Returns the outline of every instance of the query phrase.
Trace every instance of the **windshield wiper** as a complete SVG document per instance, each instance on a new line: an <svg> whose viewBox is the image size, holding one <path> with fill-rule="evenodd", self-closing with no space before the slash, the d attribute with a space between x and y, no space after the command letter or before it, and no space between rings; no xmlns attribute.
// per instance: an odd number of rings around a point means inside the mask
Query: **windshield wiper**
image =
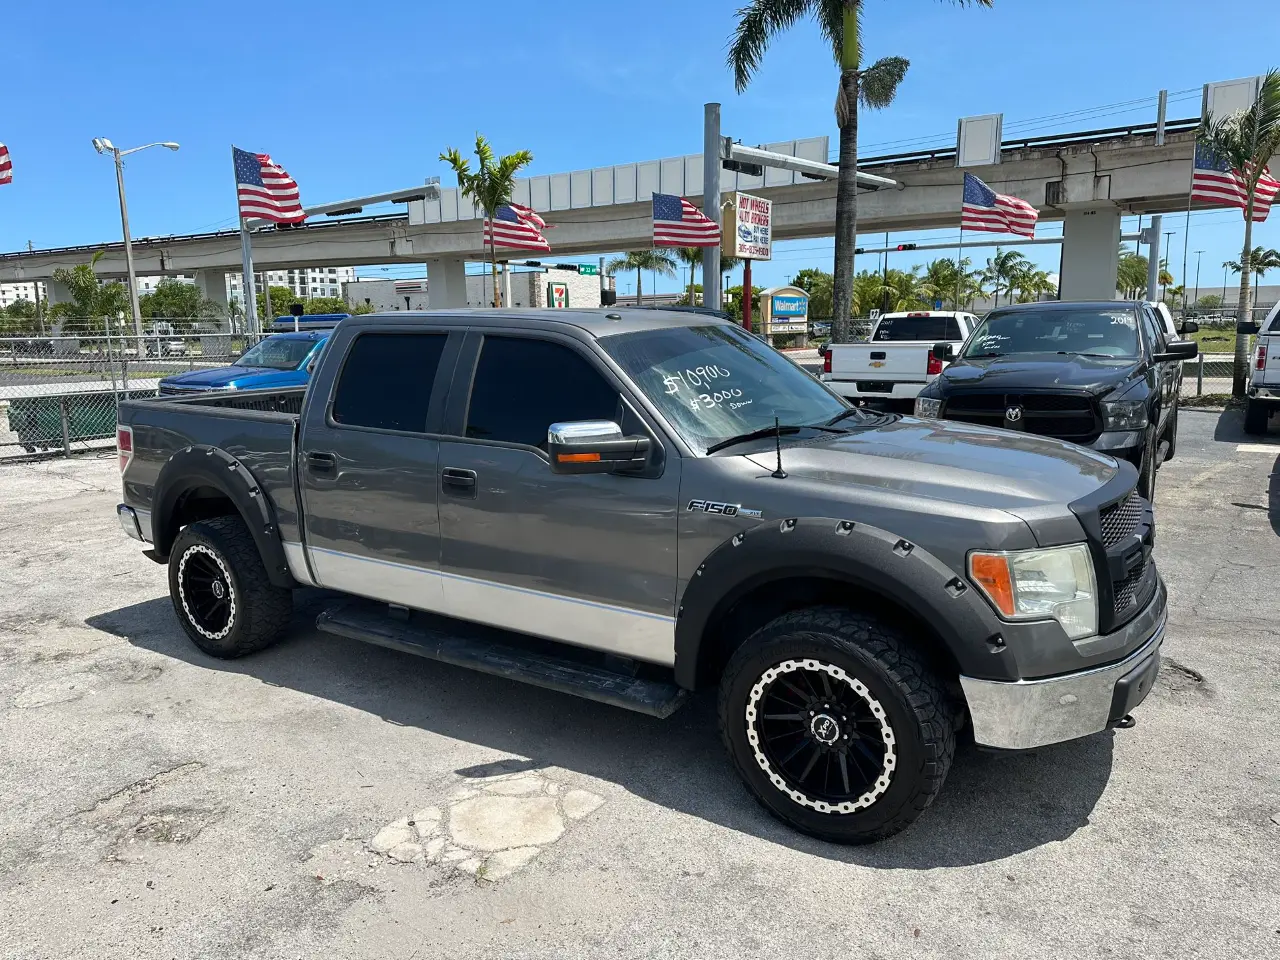
<svg viewBox="0 0 1280 960"><path fill-rule="evenodd" d="M1122 359L1109 354L1093 353L1074 351L1057 351L1057 355L1079 356L1089 358Z"/></svg>
<svg viewBox="0 0 1280 960"><path fill-rule="evenodd" d="M1004 356L1005 354L997 352L988 352L984 353L964 355L961 359L972 359L991 358Z"/></svg>
<svg viewBox="0 0 1280 960"><path fill-rule="evenodd" d="M861 414L864 412L858 407L850 407L835 416L826 422L825 426L830 427L850 416L856 414Z"/></svg>
<svg viewBox="0 0 1280 960"><path fill-rule="evenodd" d="M779 425L765 427L725 439L709 446L705 452L709 455L727 447L741 443L781 435L793 435L803 430L813 430L832 433L846 433L842 429L825 425Z"/></svg>

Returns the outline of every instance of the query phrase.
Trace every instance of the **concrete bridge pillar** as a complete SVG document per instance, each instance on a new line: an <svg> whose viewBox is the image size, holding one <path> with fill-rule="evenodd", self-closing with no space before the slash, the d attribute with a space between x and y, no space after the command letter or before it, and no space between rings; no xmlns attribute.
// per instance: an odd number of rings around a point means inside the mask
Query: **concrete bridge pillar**
<svg viewBox="0 0 1280 960"><path fill-rule="evenodd" d="M1121 211L1114 203L1107 202L1068 208L1065 213L1060 290L1061 300L1111 300L1116 298L1119 248L1121 232Z"/></svg>
<svg viewBox="0 0 1280 960"><path fill-rule="evenodd" d="M45 281L46 295L50 306L59 303L69 303L73 302L73 298L68 288L63 284L51 278Z"/></svg>
<svg viewBox="0 0 1280 960"><path fill-rule="evenodd" d="M226 282L227 273L223 270L208 269L206 270L197 270L194 275L194 283L202 298L212 301L221 308L221 318L219 322L220 327L229 329L229 307Z"/></svg>
<svg viewBox="0 0 1280 960"><path fill-rule="evenodd" d="M465 261L460 258L439 258L427 261L428 292L428 306L432 309L467 307Z"/></svg>

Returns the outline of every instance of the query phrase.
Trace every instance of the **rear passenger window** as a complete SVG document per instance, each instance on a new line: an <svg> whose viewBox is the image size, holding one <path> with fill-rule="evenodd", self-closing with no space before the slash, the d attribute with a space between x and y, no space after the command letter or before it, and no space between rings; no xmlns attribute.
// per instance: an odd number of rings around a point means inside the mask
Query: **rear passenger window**
<svg viewBox="0 0 1280 960"><path fill-rule="evenodd" d="M957 318L953 317L947 318L945 340L959 340L963 339L959 322Z"/></svg>
<svg viewBox="0 0 1280 960"><path fill-rule="evenodd" d="M428 407L440 360L448 334L365 333L358 336L351 347L340 374L331 415L334 421L343 425L415 432L425 431Z"/></svg>
<svg viewBox="0 0 1280 960"><path fill-rule="evenodd" d="M549 425L558 422L618 419L619 394L586 359L567 346L539 339L489 336L484 339L472 389L466 425L466 437L522 444L545 449Z"/></svg>

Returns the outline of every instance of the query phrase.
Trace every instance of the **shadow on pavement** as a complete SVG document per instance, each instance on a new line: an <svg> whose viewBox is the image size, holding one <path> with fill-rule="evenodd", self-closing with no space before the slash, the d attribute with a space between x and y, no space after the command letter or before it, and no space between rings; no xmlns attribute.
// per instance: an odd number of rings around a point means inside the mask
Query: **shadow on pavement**
<svg viewBox="0 0 1280 960"><path fill-rule="evenodd" d="M898 837L869 847L842 847L807 838L773 819L749 797L731 766L718 737L714 690L699 694L671 718L664 721L378 647L321 634L314 629L314 617L330 599L317 591L298 591L293 633L275 647L240 660L223 662L204 655L185 637L166 596L89 618L88 625L126 638L133 645L207 669L238 673L380 716L387 722L421 729L529 759L503 762L520 766L554 766L609 781L656 804L798 850L834 860L880 868L925 869L995 861L1068 836L1085 825L1112 772L1113 732L1029 754L993 755L961 746L943 792L922 819ZM462 776L477 775L471 767L457 772Z"/></svg>
<svg viewBox="0 0 1280 960"><path fill-rule="evenodd" d="M1265 438L1255 437L1245 433L1243 427L1243 412L1235 409L1225 409L1219 414L1213 436L1214 441L1233 443L1258 442L1265 442Z"/></svg>

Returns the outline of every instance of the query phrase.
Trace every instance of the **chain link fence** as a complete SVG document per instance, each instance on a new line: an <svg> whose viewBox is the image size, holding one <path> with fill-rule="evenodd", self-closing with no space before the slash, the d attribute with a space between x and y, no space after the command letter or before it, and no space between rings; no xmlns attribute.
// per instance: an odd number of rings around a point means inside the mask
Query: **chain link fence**
<svg viewBox="0 0 1280 960"><path fill-rule="evenodd" d="M219 367L235 362L255 341L251 336L240 334L155 334L142 337L105 335L0 337L0 459L55 453L67 455L80 450L108 447L114 444L117 404L122 400L157 396L161 379L196 369Z"/></svg>

